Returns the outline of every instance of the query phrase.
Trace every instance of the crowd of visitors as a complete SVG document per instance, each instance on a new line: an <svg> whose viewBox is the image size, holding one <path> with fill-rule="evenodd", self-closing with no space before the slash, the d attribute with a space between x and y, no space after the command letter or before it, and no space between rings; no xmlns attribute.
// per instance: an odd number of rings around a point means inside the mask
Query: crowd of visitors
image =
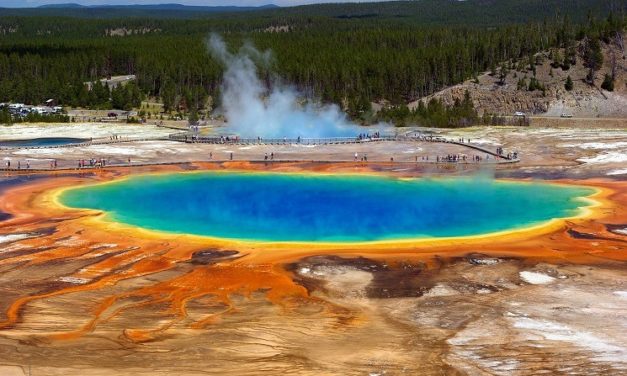
<svg viewBox="0 0 627 376"><path fill-rule="evenodd" d="M371 134L367 133L363 133L358 135L357 140L367 140L376 139L380 138L380 132L378 131Z"/></svg>
<svg viewBox="0 0 627 376"><path fill-rule="evenodd" d="M79 160L78 161L78 168L81 169L88 167L94 168L95 167L100 167L98 168L106 167L107 162L106 159L102 158L92 158L88 160L83 159ZM129 159L129 164L130 162L130 157Z"/></svg>

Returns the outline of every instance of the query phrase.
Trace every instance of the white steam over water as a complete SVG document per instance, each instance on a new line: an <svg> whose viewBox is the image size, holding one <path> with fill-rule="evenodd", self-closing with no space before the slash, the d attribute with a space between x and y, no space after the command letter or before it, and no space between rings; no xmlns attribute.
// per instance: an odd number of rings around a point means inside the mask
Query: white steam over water
<svg viewBox="0 0 627 376"><path fill-rule="evenodd" d="M228 121L230 130L244 138L262 137L267 138L298 138L354 137L365 131L349 121L344 113L335 105L300 105L298 91L275 82L270 90L259 78L255 61L268 62L271 56L269 51L261 52L249 44L245 44L236 55L229 52L224 41L219 36L212 34L208 42L208 47L211 54L225 66L222 90L222 109Z"/></svg>

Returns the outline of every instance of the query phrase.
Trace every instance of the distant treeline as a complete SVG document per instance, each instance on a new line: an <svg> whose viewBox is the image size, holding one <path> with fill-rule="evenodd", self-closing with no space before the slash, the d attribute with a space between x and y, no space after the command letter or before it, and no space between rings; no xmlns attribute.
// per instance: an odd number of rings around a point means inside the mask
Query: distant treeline
<svg viewBox="0 0 627 376"><path fill-rule="evenodd" d="M322 5L205 16L193 19L133 18L91 19L62 17L39 12L36 16L0 16L0 100L37 104L50 97L65 105L104 108L134 106L143 95L161 98L167 110L203 108L209 96L218 96L223 68L208 55L204 41L210 32L220 32L234 49L251 40L259 49L271 49L274 57L271 66L260 68L260 73L270 85L277 76L310 96L344 105L352 117L370 120L370 101L385 100L391 104L389 114L403 104L468 79L505 62L527 61L537 52L555 48L571 48L583 37L599 40L610 38L625 28L625 13L614 1L582 0L474 0L462 2L443 0L424 0L415 2ZM108 92L89 92L83 83L118 74L136 74L137 84L107 99ZM59 9L45 9L55 15Z"/></svg>
<svg viewBox="0 0 627 376"><path fill-rule="evenodd" d="M210 19L214 23L231 29L236 28L247 30L252 23L257 25L278 22L298 23L304 19L326 19L382 21L389 20L395 23L403 22L409 24L436 25L473 25L492 26L515 23L537 22L555 17L557 14L570 16L576 22L584 21L589 14L597 16L605 15L611 10L619 12L625 3L620 0L467 0L463 1L449 0L411 0L356 3L344 3L318 4L281 8L275 6L253 7L230 7L182 6L176 4L84 7L63 5L34 8L13 9L0 7L0 17L10 16L21 17L67 17L91 19L150 19L154 20L183 19L187 20Z"/></svg>

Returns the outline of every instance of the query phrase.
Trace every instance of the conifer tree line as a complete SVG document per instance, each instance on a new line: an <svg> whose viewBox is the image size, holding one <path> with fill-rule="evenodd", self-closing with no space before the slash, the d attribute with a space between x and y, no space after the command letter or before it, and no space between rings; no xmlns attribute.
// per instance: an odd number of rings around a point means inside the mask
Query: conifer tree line
<svg viewBox="0 0 627 376"><path fill-rule="evenodd" d="M167 111L183 108L194 112L205 107L209 97L218 98L223 68L207 52L205 41L210 32L220 32L234 50L249 40L260 50L271 49L273 57L271 66L260 68L260 74L270 85L276 75L309 96L342 105L353 118L366 118L372 101L385 101L391 107L379 117L389 117L404 104L502 65L527 64L536 52L562 48L567 53L554 59L562 66L569 66L569 53L579 41L585 40L589 47L584 59L591 70L598 70L603 61L598 54L600 45L625 29L626 19L622 9L600 15L562 15L557 12L550 18L520 23L515 14L502 15L506 21L486 27L479 19L461 24L423 23L392 17L314 15L298 14L299 7L257 14L252 13L188 20L148 18L123 18L91 20L53 16L0 16L0 102L20 102L36 104L52 97L64 105L92 108L136 108L144 97L154 97L161 101ZM436 112L434 123L441 124L440 114L457 115L470 111L463 100L451 109L443 109L435 102L415 111L413 116L425 118ZM97 82L104 76L136 74L137 82L111 90ZM86 82L94 82L92 90L88 90Z"/></svg>

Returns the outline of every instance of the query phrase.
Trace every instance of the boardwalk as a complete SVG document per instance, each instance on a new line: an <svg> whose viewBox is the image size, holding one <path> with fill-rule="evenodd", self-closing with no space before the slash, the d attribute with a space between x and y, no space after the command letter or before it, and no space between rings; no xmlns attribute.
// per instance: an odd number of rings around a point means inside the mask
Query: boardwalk
<svg viewBox="0 0 627 376"><path fill-rule="evenodd" d="M519 162L514 155L500 155L494 150L459 140L451 140L440 137L411 135L404 135L373 137L352 137L279 139L218 137L197 137L187 132L180 132L166 137L111 137L95 139L88 142L52 146L6 147L2 149L8 154L0 167L1 171L18 171L25 172L76 170L93 170L100 169L100 160L106 161L106 167L128 167L199 162L212 162L245 161L255 163L292 163L297 162L320 163L366 163L383 164L392 163L397 166L434 165L463 166L485 164L507 164ZM129 147L120 149L120 153L116 153L116 147L111 150L91 152L89 146L117 144L130 143ZM430 155L420 151L425 144L454 145L458 150L449 147L428 149L441 149L437 154L432 150ZM423 144L414 148L418 151L409 154L395 150L396 145L415 144ZM258 146L262 148L258 154L250 151L246 153L228 147L235 146L245 149ZM317 145L325 149L309 154L299 147ZM62 149L67 147L68 153L62 151L46 153L45 149ZM162 157L162 148L170 148L169 157ZM393 143L394 147L374 147L383 143ZM159 143L163 141L169 141L171 145L180 144L178 148ZM479 152L466 155L461 148L466 148L470 151ZM153 146L147 147L145 142L156 142ZM137 150L137 154L129 154L128 150ZM28 149L43 149L29 153ZM132 142L138 142L137 146L133 146Z"/></svg>
<svg viewBox="0 0 627 376"><path fill-rule="evenodd" d="M441 137L421 136L382 136L374 138L370 137L343 137L321 138L265 138L211 137L197 136L187 132L173 134L168 137L169 140L190 143L224 144L237 145L289 145L293 144L306 145L328 145L359 144L377 142L391 142L402 141L450 143L469 148L509 161L516 161L513 157L505 155L499 155L496 151L468 143L445 139Z"/></svg>

